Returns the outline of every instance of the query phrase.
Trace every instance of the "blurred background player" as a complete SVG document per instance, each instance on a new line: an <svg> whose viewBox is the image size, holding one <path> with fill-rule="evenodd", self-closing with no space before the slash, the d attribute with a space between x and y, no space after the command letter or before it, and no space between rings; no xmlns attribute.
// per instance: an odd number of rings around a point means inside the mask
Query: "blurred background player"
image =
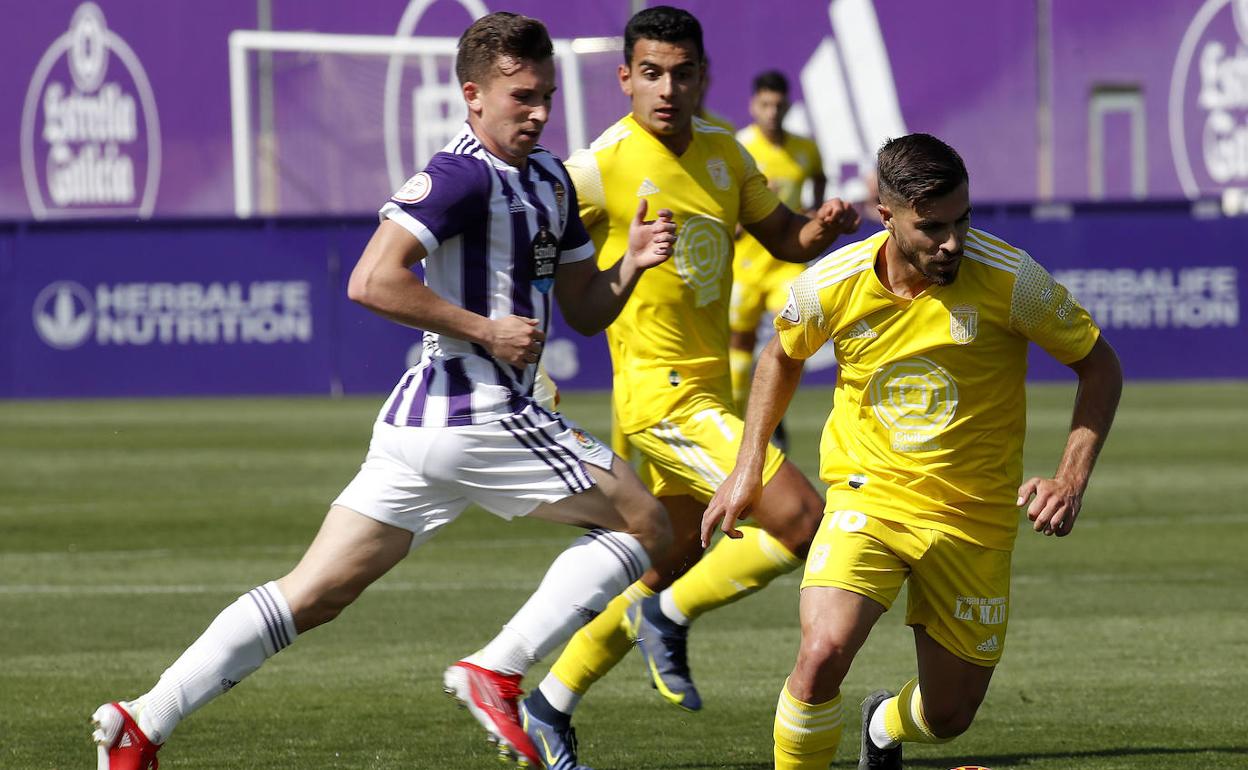
<svg viewBox="0 0 1248 770"><path fill-rule="evenodd" d="M728 366L728 302L731 290L733 233L739 221L778 257L802 264L823 251L837 237L858 227L858 214L841 200L828 201L809 219L782 204L731 133L695 117L704 82L702 33L698 21L686 11L661 6L639 12L625 30L625 63L618 68L621 88L631 101L631 113L606 130L587 150L576 152L567 165L577 188L582 216L602 254L613 254L625 247L627 214L643 198L673 211L678 230L676 253L666 266L649 272L608 334L614 373L613 404L622 429L641 456L639 473L672 515L677 551L693 568L665 591L675 574L652 570L574 637L537 690L521 705L526 728L547 764L561 770L576 766L576 745L569 716L589 687L627 653L635 637L651 680L664 698L691 711L702 706L687 665L687 625L702 613L753 592L801 564L821 516L821 500L809 481L774 447L768 451L765 491L755 511L756 527L743 528L743 539L723 539L703 557L697 529L705 505L731 466L741 434L741 420L733 401Z"/></svg>
<svg viewBox="0 0 1248 770"><path fill-rule="evenodd" d="M584 334L596 333L616 316L642 272L669 258L675 231L668 216L643 223L644 202L634 212L625 243L601 273L593 260L594 247L579 217L574 190L559 160L536 144L550 113L555 77L552 42L540 21L498 12L475 21L460 40L456 68L468 110L467 126L381 208L381 222L349 278L348 296L384 317L425 331L421 360L402 377L378 415L366 461L331 507L314 541L291 573L252 590L225 609L142 697L100 706L93 716L100 770L148 770L157 766L156 752L183 718L227 691L302 634L335 618L369 586L473 502L505 519L528 515L593 529L555 559L535 593L488 646L446 669L443 686L464 703L506 755L536 766L541 761L519 725L516 701L522 674L533 662L560 644L666 551L672 535L665 512L627 464L574 424L535 403L533 389L554 294L569 325ZM424 283L410 268L424 261Z"/></svg>
<svg viewBox="0 0 1248 770"><path fill-rule="evenodd" d="M774 757L776 770L826 770L836 754L843 722L840 686L863 642L908 580L907 624L913 627L918 673L895 694L880 690L868 696L862 706L859 770L901 770L901 742L942 743L962 734L971 725L1004 649L1009 613L1011 555L1018 528L1018 507L1025 505L1035 531L1062 537L1072 532L1095 461L1112 424L1123 382L1118 358L1085 309L1025 252L970 226L971 209L966 165L954 150L931 135L913 134L889 141L878 153L880 212L885 230L824 257L793 282L789 302L776 319L777 335L760 356L737 465L708 507L703 524L704 541L720 521L725 532L759 499L770 436L798 386L803 361L830 340L840 362L835 401L822 438L821 477L828 484L826 517L809 555L800 598L801 642L796 663L781 692L774 721ZM1036 342L1080 379L1068 441L1053 477L1022 482L1028 342Z"/></svg>
<svg viewBox="0 0 1248 770"><path fill-rule="evenodd" d="M812 207L822 202L826 183L820 154L815 141L786 132L782 125L790 106L788 80L779 71L769 70L754 78L749 108L752 124L738 132L737 138L751 155L771 188L785 205L796 211L803 211L802 193L809 183ZM737 242L733 266L734 279L729 314L731 332L730 355L733 395L740 410L745 411L758 327L765 311L778 314L787 299L789 283L804 270L804 265L777 259L747 230L743 229ZM783 449L788 449L782 422L777 429L776 441Z"/></svg>

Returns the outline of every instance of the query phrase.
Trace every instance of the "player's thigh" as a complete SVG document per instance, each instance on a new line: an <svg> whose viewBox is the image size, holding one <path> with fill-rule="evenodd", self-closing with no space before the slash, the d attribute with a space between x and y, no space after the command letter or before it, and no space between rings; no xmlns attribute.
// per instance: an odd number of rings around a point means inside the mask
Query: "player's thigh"
<svg viewBox="0 0 1248 770"><path fill-rule="evenodd" d="M717 399L706 398L684 412L630 435L630 440L640 453L639 472L642 479L657 497L689 496L704 504L708 502L735 465L744 425L735 412ZM763 473L764 484L769 483L784 463L784 456L777 448L768 444Z"/></svg>
<svg viewBox="0 0 1248 770"><path fill-rule="evenodd" d="M765 483L758 503L754 508L752 517L759 526L800 557L804 557L823 517L822 500L810 482L792 462L786 459L771 478Z"/></svg>
<svg viewBox="0 0 1248 770"><path fill-rule="evenodd" d="M366 588L387 572L409 552L413 535L410 531L386 524L339 505L330 508L315 538L294 569L277 581L300 631L326 619L318 610L330 610L330 616L349 604ZM319 616L311 621L310 611Z"/></svg>
<svg viewBox="0 0 1248 770"><path fill-rule="evenodd" d="M593 488L538 507L530 514L537 518L585 527L600 527L617 531L633 532L651 530L666 523L666 514L659 502L644 485L634 469L620 457L613 455L611 467L606 469L591 465L587 469L595 481Z"/></svg>
<svg viewBox="0 0 1248 770"><path fill-rule="evenodd" d="M908 599L907 624L924 627L926 635L950 653L971 665L993 667L1000 661L1005 645L1009 617L1011 552L985 548L940 532L931 532L931 545L914 565Z"/></svg>
<svg viewBox="0 0 1248 770"><path fill-rule="evenodd" d="M789 690L794 697L807 702L824 702L836 694L857 653L861 648L879 617L885 612L884 606L862 594L831 586L811 585L802 589L799 607L802 633L798 656L789 683Z"/></svg>

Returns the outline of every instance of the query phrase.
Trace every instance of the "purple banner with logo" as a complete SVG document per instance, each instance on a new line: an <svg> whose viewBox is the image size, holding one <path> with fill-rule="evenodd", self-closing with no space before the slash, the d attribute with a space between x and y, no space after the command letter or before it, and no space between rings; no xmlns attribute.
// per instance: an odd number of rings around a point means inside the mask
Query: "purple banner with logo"
<svg viewBox="0 0 1248 770"><path fill-rule="evenodd" d="M419 353L420 333L375 316L345 298L346 279L375 226L372 219L138 224L22 225L0 230L0 361L0 397L68 397L272 393L381 393L389 390ZM1032 253L1090 310L1120 354L1127 377L1166 379L1248 377L1248 338L1240 313L1248 298L1248 218L1199 219L1186 204L1079 207L1070 218L1034 218L1029 207L978 207L974 224ZM603 336L585 338L569 330L556 314L543 359L548 371L565 390L610 388L611 370ZM831 384L836 376L830 348L807 363L806 382ZM1068 370L1037 350L1032 358L1032 378L1069 377Z"/></svg>
<svg viewBox="0 0 1248 770"><path fill-rule="evenodd" d="M421 166L462 121L464 109L453 71L454 41L473 17L499 8L486 0L378 0L346 7L333 0L278 0L210 5L99 0L0 0L0 41L6 61L0 88L0 220L366 214ZM901 14L879 0L813 0L776 9L742 0L672 0L702 19L713 80L706 104L741 127L747 123L750 82L759 71L776 67L789 76L795 103L787 124L819 141L832 192L856 196L875 149L883 138L917 130L936 133L964 152L981 200L1003 201L1222 197L1229 211L1248 210L1248 7L1246 0L1178 0L1164 4L963 0L909 4ZM505 7L546 20L557 46L561 88L543 141L561 155L585 144L629 109L616 81L619 41L632 4L624 0L569 4L558 0L516 0ZM932 43L933 29L952 29L952 42Z"/></svg>

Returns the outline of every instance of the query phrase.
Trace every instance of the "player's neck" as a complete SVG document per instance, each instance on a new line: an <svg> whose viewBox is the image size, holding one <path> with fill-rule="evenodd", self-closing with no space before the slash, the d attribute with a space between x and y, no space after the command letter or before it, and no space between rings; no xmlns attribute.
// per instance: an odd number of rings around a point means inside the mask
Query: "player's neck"
<svg viewBox="0 0 1248 770"><path fill-rule="evenodd" d="M470 128L477 139L490 154L515 168L524 169L527 163L527 155L516 158L510 155L504 150L484 131L470 117L468 122Z"/></svg>
<svg viewBox="0 0 1248 770"><path fill-rule="evenodd" d="M766 140L774 145L781 146L784 144L786 134L782 128L774 132L770 132L765 128L760 125L755 124L759 132Z"/></svg>
<svg viewBox="0 0 1248 770"><path fill-rule="evenodd" d="M633 120L644 130L673 154L680 157L691 145L693 138L693 127L691 123L681 131L668 135L661 135L654 132L642 121L633 114Z"/></svg>
<svg viewBox="0 0 1248 770"><path fill-rule="evenodd" d="M902 254L895 239L891 235L886 241L875 263L875 272L885 288L892 293L905 299L914 299L931 287L931 282L913 265Z"/></svg>

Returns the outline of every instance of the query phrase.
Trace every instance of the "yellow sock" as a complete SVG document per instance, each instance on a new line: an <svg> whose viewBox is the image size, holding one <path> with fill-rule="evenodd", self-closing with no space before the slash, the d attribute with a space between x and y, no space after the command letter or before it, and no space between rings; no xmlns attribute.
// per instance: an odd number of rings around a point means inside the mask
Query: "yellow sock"
<svg viewBox="0 0 1248 770"><path fill-rule="evenodd" d="M802 562L781 543L758 527L747 526L739 528L743 535L741 539L722 538L683 576L672 585L670 596L677 608L690 620L707 611L728 604L765 586L775 578L796 569Z"/></svg>
<svg viewBox="0 0 1248 770"><path fill-rule="evenodd" d="M729 348L729 359L733 396L740 411L744 413L747 404L753 366L753 358L752 351L741 350L736 348Z"/></svg>
<svg viewBox="0 0 1248 770"><path fill-rule="evenodd" d="M827 770L834 758L841 736L843 723L840 693L828 702L820 704L808 704L793 697L787 690L787 680L779 698L773 729L775 770Z"/></svg>
<svg viewBox="0 0 1248 770"><path fill-rule="evenodd" d="M632 644L623 627L624 614L628 606L649 596L653 595L653 591L640 582L636 582L611 601L597 617L578 631L568 643L550 671L558 680L578 695L582 695L628 653Z"/></svg>
<svg viewBox="0 0 1248 770"><path fill-rule="evenodd" d="M917 679L912 679L904 685L898 695L883 702L879 708L884 710L884 723L886 731L892 739L905 742L932 743L945 743L953 738L938 738L931 730L923 713L921 695Z"/></svg>

